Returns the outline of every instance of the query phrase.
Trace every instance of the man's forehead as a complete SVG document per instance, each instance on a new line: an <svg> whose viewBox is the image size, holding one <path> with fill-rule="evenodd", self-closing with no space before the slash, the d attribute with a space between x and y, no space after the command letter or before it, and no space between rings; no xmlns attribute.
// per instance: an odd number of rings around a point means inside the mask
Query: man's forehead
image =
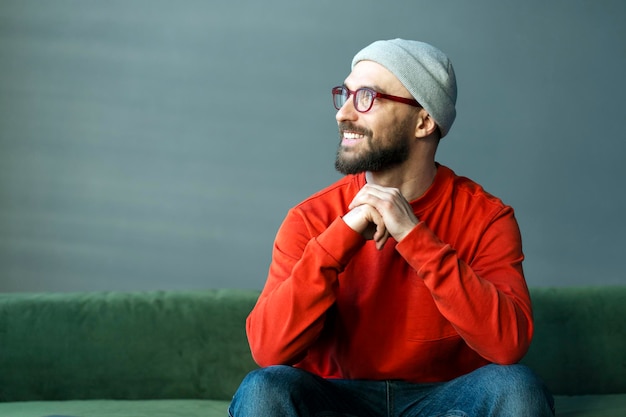
<svg viewBox="0 0 626 417"><path fill-rule="evenodd" d="M346 79L344 83L347 87L353 90L362 87L368 87L380 92L394 94L404 93L410 95L408 91L393 73L382 65L373 61L365 60L357 63Z"/></svg>

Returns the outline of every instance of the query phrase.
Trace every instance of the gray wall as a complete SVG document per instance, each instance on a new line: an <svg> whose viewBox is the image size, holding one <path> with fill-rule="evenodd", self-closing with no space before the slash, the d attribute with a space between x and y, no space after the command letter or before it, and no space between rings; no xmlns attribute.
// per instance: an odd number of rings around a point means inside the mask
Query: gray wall
<svg viewBox="0 0 626 417"><path fill-rule="evenodd" d="M442 143L437 160L478 181L515 208L524 238L527 280L532 286L624 283L626 143L624 120L626 93L626 3L620 0L430 1L321 0L304 2L287 0L253 1L15 1L0 2L0 291L50 291L187 289L221 287L262 288L275 232L289 207L339 177L332 169L337 136L329 88L344 81L352 54L375 39L401 37L429 41L444 50L455 63L459 85L458 118L449 136Z"/></svg>

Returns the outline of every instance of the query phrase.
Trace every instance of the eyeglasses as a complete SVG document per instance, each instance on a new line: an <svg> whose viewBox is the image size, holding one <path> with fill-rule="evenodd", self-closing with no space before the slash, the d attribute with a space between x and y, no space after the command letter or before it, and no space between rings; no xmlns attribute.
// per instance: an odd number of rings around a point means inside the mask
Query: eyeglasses
<svg viewBox="0 0 626 417"><path fill-rule="evenodd" d="M351 95L353 96L353 103L356 110L361 113L368 112L372 107L375 99L379 99L381 98L406 104L417 107L422 107L416 100L382 93L376 91L367 87L363 87L353 91L344 86L337 86L332 89L333 102L334 106L337 110L341 109L348 100Z"/></svg>

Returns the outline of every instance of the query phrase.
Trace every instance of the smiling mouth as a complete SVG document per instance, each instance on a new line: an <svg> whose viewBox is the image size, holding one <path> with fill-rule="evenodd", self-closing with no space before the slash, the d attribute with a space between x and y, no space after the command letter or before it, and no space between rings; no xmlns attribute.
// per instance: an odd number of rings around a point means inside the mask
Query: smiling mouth
<svg viewBox="0 0 626 417"><path fill-rule="evenodd" d="M353 132L343 132L343 139L350 140L356 140L364 138L365 136L362 134L357 133Z"/></svg>
<svg viewBox="0 0 626 417"><path fill-rule="evenodd" d="M366 139L371 136L371 132L367 129L362 127L357 126L351 123L343 122L338 124L339 130L339 134L341 142L341 146L349 147L356 144L364 139Z"/></svg>
<svg viewBox="0 0 626 417"><path fill-rule="evenodd" d="M362 140L367 136L363 134L350 131L342 131L341 134L341 144L344 146L349 146L354 144Z"/></svg>

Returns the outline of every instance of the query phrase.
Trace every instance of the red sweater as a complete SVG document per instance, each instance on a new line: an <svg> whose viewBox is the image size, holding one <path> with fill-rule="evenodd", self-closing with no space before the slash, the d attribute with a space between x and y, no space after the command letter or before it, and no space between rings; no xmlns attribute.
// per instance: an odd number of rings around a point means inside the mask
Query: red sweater
<svg viewBox="0 0 626 417"><path fill-rule="evenodd" d="M423 196L411 203L420 223L398 244L391 238L381 251L347 226L341 218L358 190L365 184L365 175L347 176L291 209L277 233L268 279L255 307L247 319L247 333L253 356L260 366L283 364L293 365L327 378L382 380L391 379L418 382L446 381L489 363L509 364L519 361L529 347L533 331L531 305L522 269L523 256L519 229L512 209L471 181L440 165L434 182Z"/></svg>

